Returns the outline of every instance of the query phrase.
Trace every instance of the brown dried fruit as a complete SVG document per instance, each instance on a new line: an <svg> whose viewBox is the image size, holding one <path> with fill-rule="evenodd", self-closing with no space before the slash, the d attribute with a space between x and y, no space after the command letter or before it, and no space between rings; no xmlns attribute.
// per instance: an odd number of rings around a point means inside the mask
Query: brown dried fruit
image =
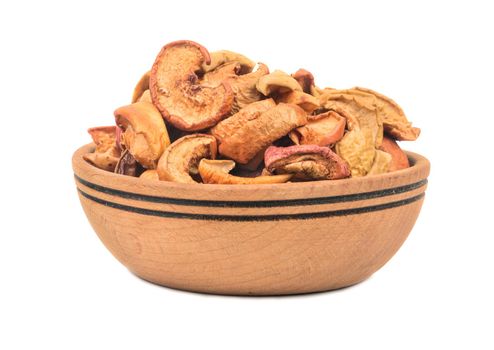
<svg viewBox="0 0 494 350"><path fill-rule="evenodd" d="M236 112L252 103L261 100L264 96L257 90L256 85L260 78L268 74L269 74L269 68L265 64L259 63L258 69L255 71L247 74L234 76L230 77L227 81L231 88L234 94L234 103L232 109L232 113L236 113Z"/></svg>
<svg viewBox="0 0 494 350"><path fill-rule="evenodd" d="M83 158L98 168L109 171L114 171L116 165L120 156L120 151L116 144L116 133L117 127L113 126L104 126L102 127L96 127L88 129L88 132L91 136L96 146L95 151L84 155Z"/></svg>
<svg viewBox="0 0 494 350"><path fill-rule="evenodd" d="M338 179L349 177L350 173L345 161L327 147L322 147L314 145L299 145L287 147L278 147L272 146L267 149L265 153L265 163L266 169L272 173L280 174L289 173L296 174L294 178L307 180Z"/></svg>
<svg viewBox="0 0 494 350"><path fill-rule="evenodd" d="M223 81L231 77L236 76L240 73L241 65L237 62L229 62L220 66L215 69L204 74L203 79L203 84L209 86L215 87L221 85Z"/></svg>
<svg viewBox="0 0 494 350"><path fill-rule="evenodd" d="M213 159L216 157L217 149L216 139L211 135L199 134L191 134L183 137L175 141L167 148L159 160L157 169L160 180L172 181L182 183L197 183L190 174L198 174L197 166L202 158L208 158Z"/></svg>
<svg viewBox="0 0 494 350"><path fill-rule="evenodd" d="M394 140L414 140L420 135L420 129L413 127L400 107L391 99L372 90L358 87L344 90L317 87L311 72L301 68L290 76L278 69L271 73L266 65L259 63L255 72L255 62L240 54L225 50L209 53L203 46L191 41L183 40L166 44L158 54L151 70L143 75L135 87L132 98L133 105L119 108L115 112L117 128L102 127L89 130L96 145L96 151L83 157L102 169L138 176L146 168L151 170L143 173L142 177L188 183L201 182L197 167L201 158L215 158L217 150L227 160L202 162L213 179L205 182L240 183L256 183L278 181L272 177L267 181L258 176L271 175L271 171L294 174L293 180L321 179L371 175L402 169L409 166L407 157ZM190 133L201 130L212 135ZM170 143L169 136L173 142L172 147L164 150ZM241 178L256 178L247 181Z"/></svg>
<svg viewBox="0 0 494 350"><path fill-rule="evenodd" d="M391 155L391 161L389 167L390 172L410 167L409 161L407 156L395 141L385 136L381 145L379 149Z"/></svg>
<svg viewBox="0 0 494 350"><path fill-rule="evenodd" d="M221 51L210 52L210 63L203 63L201 68L206 73L214 70L223 65L227 64L231 62L236 62L240 67L240 68L237 74L245 74L251 72L256 63L245 56L238 53L226 50L219 50Z"/></svg>
<svg viewBox="0 0 494 350"><path fill-rule="evenodd" d="M313 116L308 116L308 123L304 126L292 130L289 134L290 139L296 144L310 144L322 146L328 146L333 144L340 140L343 136L345 131L346 119L334 111L329 111Z"/></svg>
<svg viewBox="0 0 494 350"><path fill-rule="evenodd" d="M336 151L349 165L353 176L365 176L371 168L374 161L375 153L375 149L380 146L383 136L383 126L376 105L376 100L374 96L354 89L348 90L327 90L320 97L321 105L330 110L335 111L347 119L347 127L349 130L336 145Z"/></svg>
<svg viewBox="0 0 494 350"><path fill-rule="evenodd" d="M166 127L160 113L153 104L146 102L137 102L133 104L119 108L114 112L116 124L124 131L121 137L121 142L137 160L140 164L149 169L155 169L158 160L165 149L170 143Z"/></svg>
<svg viewBox="0 0 494 350"><path fill-rule="evenodd" d="M248 121L236 128L234 133L228 136L223 138L218 151L223 155L234 160L239 163L245 164L251 160L260 151L295 128L306 124L307 120L306 113L299 107L295 105L281 103L274 107L262 113L256 118Z"/></svg>
<svg viewBox="0 0 494 350"><path fill-rule="evenodd" d="M213 126L231 111L234 96L229 83L223 82L217 86L206 86L198 77L196 73L200 71L203 64L210 64L210 57L208 52L203 46L191 41L176 41L164 46L158 55L151 71L150 80L150 89L152 100L165 119L179 129L189 131L197 131Z"/></svg>
<svg viewBox="0 0 494 350"><path fill-rule="evenodd" d="M144 171L139 177L144 179L153 180L159 180L159 176L157 170L153 169L149 169L149 170Z"/></svg>
<svg viewBox="0 0 494 350"><path fill-rule="evenodd" d="M315 85L314 77L313 77L312 73L304 69L299 69L298 71L293 74L292 73L292 77L296 79L298 81L302 88L304 92L313 96L317 98L324 91Z"/></svg>
<svg viewBox="0 0 494 350"><path fill-rule="evenodd" d="M138 176L143 170L142 166L140 165L128 150L124 150L121 155L120 159L119 159L114 171L115 173L130 176Z"/></svg>
<svg viewBox="0 0 494 350"><path fill-rule="evenodd" d="M336 89L328 87L322 88L320 88L316 86L314 86L311 90L311 94L314 96L318 98L320 98L327 92L336 90ZM322 106L322 103L321 104Z"/></svg>
<svg viewBox="0 0 494 350"><path fill-rule="evenodd" d="M205 74L203 78L204 84L213 87L217 86L226 81L230 86L234 94L234 101L231 112L233 114L252 103L260 100L264 97L256 88L256 84L259 78L269 73L269 70L267 66L261 63L256 71L247 74L239 75L242 70L242 66L237 62L229 62Z"/></svg>
<svg viewBox="0 0 494 350"><path fill-rule="evenodd" d="M149 86L150 70L143 75L135 86L131 102L134 103L140 100L143 93L147 90L149 90Z"/></svg>
<svg viewBox="0 0 494 350"><path fill-rule="evenodd" d="M353 89L359 91L375 96L378 109L386 132L398 140L405 140L412 141L417 139L420 134L420 129L412 126L412 125L408 120L400 106L393 100L372 90L359 87Z"/></svg>
<svg viewBox="0 0 494 350"><path fill-rule="evenodd" d="M147 102L152 103L151 95L149 90L145 90L140 97L139 96L138 102Z"/></svg>
<svg viewBox="0 0 494 350"><path fill-rule="evenodd" d="M99 127L94 127L87 130L96 146L96 152L104 152L110 148L115 144L116 139L117 127L115 126L103 126Z"/></svg>
<svg viewBox="0 0 494 350"><path fill-rule="evenodd" d="M314 77L311 72L308 71L304 69L300 69L291 76L298 82L302 89L305 93L311 94L314 88L315 88Z"/></svg>
<svg viewBox="0 0 494 350"><path fill-rule="evenodd" d="M305 93L301 91L289 91L291 92L284 93L278 96L276 99L278 103L280 102L294 104L299 106L303 109L309 114L310 114L314 111L320 107L319 102L317 98L309 94Z"/></svg>
<svg viewBox="0 0 494 350"><path fill-rule="evenodd" d="M204 183L213 184L267 184L287 182L293 175L291 174L268 176L260 176L251 178L235 176L228 173L235 167L235 162L231 160L214 160L202 159L199 164L199 173Z"/></svg>
<svg viewBox="0 0 494 350"><path fill-rule="evenodd" d="M248 171L253 172L259 169L264 160L264 154L266 150L269 146L265 148L264 148L255 155L248 163L244 164L238 164L238 168L244 170Z"/></svg>
<svg viewBox="0 0 494 350"><path fill-rule="evenodd" d="M321 106L330 110L336 111L347 119L347 126L350 131L357 128L366 129L372 134L372 139L374 139L376 148L380 145L383 135L382 122L376 106L376 100L373 95L353 89L347 90L326 90L324 94L320 97Z"/></svg>
<svg viewBox="0 0 494 350"><path fill-rule="evenodd" d="M247 122L254 119L258 118L260 114L276 106L276 104L273 99L267 99L265 100L259 101L249 104L235 114L219 123L210 130L212 135L215 136L220 144L224 138L232 135Z"/></svg>
<svg viewBox="0 0 494 350"><path fill-rule="evenodd" d="M256 85L257 90L263 94L263 95L268 96L274 93L282 94L291 91L302 91L302 88L298 82L291 76L284 72L279 70L275 70L275 71L260 78Z"/></svg>
<svg viewBox="0 0 494 350"><path fill-rule="evenodd" d="M380 150L376 150L373 164L367 175L374 175L388 172L389 171L389 167L392 159L391 155L385 152Z"/></svg>
<svg viewBox="0 0 494 350"><path fill-rule="evenodd" d="M336 153L348 163L353 177L364 176L369 172L373 164L376 150L375 147L374 135L370 130L366 129L355 128L346 133L340 141L336 143Z"/></svg>

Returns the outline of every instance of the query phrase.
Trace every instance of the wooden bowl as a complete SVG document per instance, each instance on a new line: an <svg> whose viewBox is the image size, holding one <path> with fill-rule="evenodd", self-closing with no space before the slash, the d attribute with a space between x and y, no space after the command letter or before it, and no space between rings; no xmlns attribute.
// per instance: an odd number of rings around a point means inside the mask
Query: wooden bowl
<svg viewBox="0 0 494 350"><path fill-rule="evenodd" d="M355 284L367 278L385 264L403 244L418 217L424 198L430 166L429 161L421 155L407 152L411 164L410 168L386 174L354 179L263 185L225 185L183 184L140 179L99 170L82 159L83 154L92 151L93 145L86 145L77 150L73 157L73 168L80 201L89 221L103 243L118 260L137 276L154 283L178 289L219 294L252 295L282 295L331 290Z"/></svg>

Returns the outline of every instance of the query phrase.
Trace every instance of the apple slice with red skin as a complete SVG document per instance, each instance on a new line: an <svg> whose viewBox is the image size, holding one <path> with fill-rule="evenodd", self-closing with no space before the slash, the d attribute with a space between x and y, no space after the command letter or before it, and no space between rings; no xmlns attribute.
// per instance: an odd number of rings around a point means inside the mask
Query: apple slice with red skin
<svg viewBox="0 0 494 350"><path fill-rule="evenodd" d="M187 131L196 131L205 129L214 125L230 113L234 100L234 94L229 84L225 81L215 87L205 83L199 78L198 73L203 74L202 65L210 63L210 56L206 48L192 41L183 40L173 42L164 46L156 58L150 73L149 85L152 101L158 109L165 120L179 129Z"/></svg>

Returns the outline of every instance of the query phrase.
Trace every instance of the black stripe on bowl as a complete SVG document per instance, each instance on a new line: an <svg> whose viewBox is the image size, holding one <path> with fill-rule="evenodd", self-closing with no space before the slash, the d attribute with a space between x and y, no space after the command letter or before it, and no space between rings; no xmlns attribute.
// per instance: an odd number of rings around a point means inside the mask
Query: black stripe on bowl
<svg viewBox="0 0 494 350"><path fill-rule="evenodd" d="M428 180L426 179L410 184L393 188L354 194L325 197L279 200L253 201L223 201L201 200L176 198L139 194L110 188L95 184L81 178L74 174L75 179L80 183L87 187L99 192L127 199L164 204L169 204L189 206L216 207L233 208L256 208L279 207L300 206L329 204L365 200L395 195L412 191L426 185Z"/></svg>
<svg viewBox="0 0 494 350"><path fill-rule="evenodd" d="M79 193L86 198L102 205L113 208L139 214L159 217L185 219L211 221L234 221L238 222L255 221L301 220L351 215L378 211L408 205L421 199L425 196L425 192L413 197L393 202L389 202L384 204L355 208L330 211L308 213L288 214L264 215L226 215L204 214L198 214L175 212L171 212L134 207L104 200L90 195L78 189Z"/></svg>

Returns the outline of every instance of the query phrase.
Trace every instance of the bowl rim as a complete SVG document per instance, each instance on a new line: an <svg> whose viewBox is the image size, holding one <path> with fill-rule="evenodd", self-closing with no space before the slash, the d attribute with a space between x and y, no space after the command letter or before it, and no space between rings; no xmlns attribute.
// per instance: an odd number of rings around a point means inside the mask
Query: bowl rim
<svg viewBox="0 0 494 350"><path fill-rule="evenodd" d="M72 165L76 181L80 182L107 186L112 189L132 189L132 192L146 195L151 193L156 195L173 193L178 196L194 198L206 193L234 198L239 197L261 197L265 198L278 197L282 194L289 195L285 198L299 198L302 193L306 196L311 197L328 193L334 195L352 193L358 193L376 189L389 188L426 181L430 171L430 163L428 159L417 153L405 151L410 161L411 167L404 169L387 173L363 177L334 180L325 180L302 182L292 182L276 184L248 184L244 185L234 184L187 184L164 181L159 181L122 175L100 169L83 159L83 155L94 150L94 143L89 143L77 149L74 153L72 159Z"/></svg>

